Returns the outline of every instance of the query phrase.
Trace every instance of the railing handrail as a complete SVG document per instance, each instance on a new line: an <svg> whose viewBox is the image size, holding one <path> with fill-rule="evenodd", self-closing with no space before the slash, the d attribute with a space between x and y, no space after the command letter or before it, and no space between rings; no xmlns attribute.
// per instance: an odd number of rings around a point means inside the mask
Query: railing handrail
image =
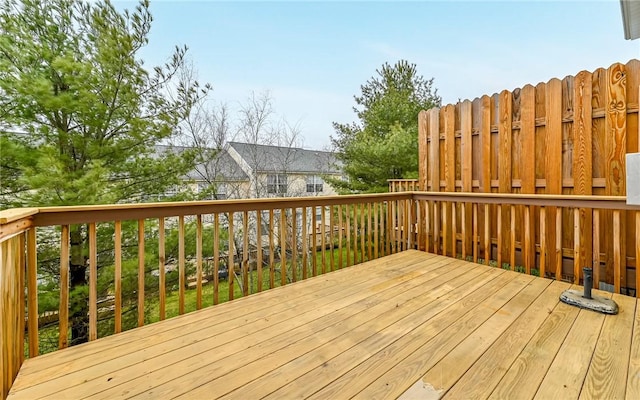
<svg viewBox="0 0 640 400"><path fill-rule="evenodd" d="M328 206L355 203L361 203L391 200L403 200L412 198L410 192L400 193L383 193L331 196L277 198L240 199L176 202L140 203L76 206L67 206L32 208L23 208L0 211L0 240L5 236L3 226L23 220L30 220L32 226L69 225L69 224L102 222L118 220L136 220L146 218L168 217L226 212L237 212L250 211L258 209L263 210L298 207Z"/></svg>
<svg viewBox="0 0 640 400"><path fill-rule="evenodd" d="M415 192L398 192L401 193L409 193L416 200L426 200L471 203L496 204L525 205L550 207L557 206L577 208L592 208L626 210L640 210L640 206L627 204L625 196L574 195L532 194L498 193L456 192L427 192L423 191Z"/></svg>
<svg viewBox="0 0 640 400"><path fill-rule="evenodd" d="M77 223L86 223L147 218L167 217L225 212L239 212L260 209L264 210L308 206L327 206L359 202L410 199L472 203L528 205L551 207L556 206L570 206L576 208L593 208L627 210L640 210L640 206L626 204L626 196L605 196L495 193L406 191L404 192L308 197L212 200L207 201L136 203L100 205L16 208L0 211L0 242L33 226L66 225Z"/></svg>

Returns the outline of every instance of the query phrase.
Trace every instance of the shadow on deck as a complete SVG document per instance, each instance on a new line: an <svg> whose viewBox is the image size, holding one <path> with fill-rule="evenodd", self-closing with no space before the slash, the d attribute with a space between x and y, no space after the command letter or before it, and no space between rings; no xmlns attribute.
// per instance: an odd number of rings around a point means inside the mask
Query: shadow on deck
<svg viewBox="0 0 640 400"><path fill-rule="evenodd" d="M617 316L606 316L559 303L559 294L572 285L422 252L410 250L317 277L25 361L10 392L9 399L64 398L177 398L297 398L437 398L443 396L450 398L640 398L640 315L633 298L613 294L621 309Z"/></svg>

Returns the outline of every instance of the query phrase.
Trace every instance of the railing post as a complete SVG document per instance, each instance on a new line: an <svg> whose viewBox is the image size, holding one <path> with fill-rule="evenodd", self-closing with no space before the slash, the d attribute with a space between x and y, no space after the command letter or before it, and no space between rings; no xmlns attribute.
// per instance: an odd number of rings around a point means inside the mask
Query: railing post
<svg viewBox="0 0 640 400"><path fill-rule="evenodd" d="M25 321L24 307L25 301L24 291L25 285L25 260L26 242L24 233L20 232L6 237L0 237L0 399L5 400L16 377L24 359L24 343ZM37 325L37 316L35 320Z"/></svg>

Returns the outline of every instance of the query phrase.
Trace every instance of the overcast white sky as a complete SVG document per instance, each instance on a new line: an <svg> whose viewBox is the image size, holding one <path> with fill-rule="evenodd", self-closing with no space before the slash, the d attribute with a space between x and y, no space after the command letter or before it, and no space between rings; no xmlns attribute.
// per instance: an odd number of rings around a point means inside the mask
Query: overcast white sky
<svg viewBox="0 0 640 400"><path fill-rule="evenodd" d="M353 96L384 62L393 63L402 58L418 65L418 72L428 78L435 77L435 85L445 104L496 92L574 74L584 69L589 70L640 57L640 41L626 41L624 37L619 0L602 1L538 2L509 1L495 2L426 1L418 2L274 2L152 1L151 8L154 18L149 46L141 53L148 66L162 63L177 44L187 44L201 80L213 84L213 101L228 103L233 109L254 91L269 90L274 100L275 111L291 123L299 123L306 148L324 149L329 145L329 136L333 134L332 121L348 122L353 120ZM118 2L118 7L129 8L136 3Z"/></svg>

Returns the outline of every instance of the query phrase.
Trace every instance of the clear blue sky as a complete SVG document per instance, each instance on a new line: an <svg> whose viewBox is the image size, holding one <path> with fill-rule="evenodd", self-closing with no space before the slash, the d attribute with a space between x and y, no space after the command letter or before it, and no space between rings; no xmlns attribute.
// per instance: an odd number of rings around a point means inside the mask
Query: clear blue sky
<svg viewBox="0 0 640 400"><path fill-rule="evenodd" d="M624 37L619 1L524 2L520 1L486 2L278 2L152 1L151 8L154 19L149 46L141 53L147 65L157 65L167 58L176 44L187 44L201 80L213 84L212 100L228 103L233 111L253 91L269 90L273 98L276 114L301 127L305 147L320 149L329 146L329 136L333 134L332 121L348 122L353 120L353 96L383 63L405 59L417 65L419 73L428 78L435 77L435 85L445 104L496 92L596 68L640 57L640 41L626 41ZM131 8L132 3L120 2L118 8Z"/></svg>

